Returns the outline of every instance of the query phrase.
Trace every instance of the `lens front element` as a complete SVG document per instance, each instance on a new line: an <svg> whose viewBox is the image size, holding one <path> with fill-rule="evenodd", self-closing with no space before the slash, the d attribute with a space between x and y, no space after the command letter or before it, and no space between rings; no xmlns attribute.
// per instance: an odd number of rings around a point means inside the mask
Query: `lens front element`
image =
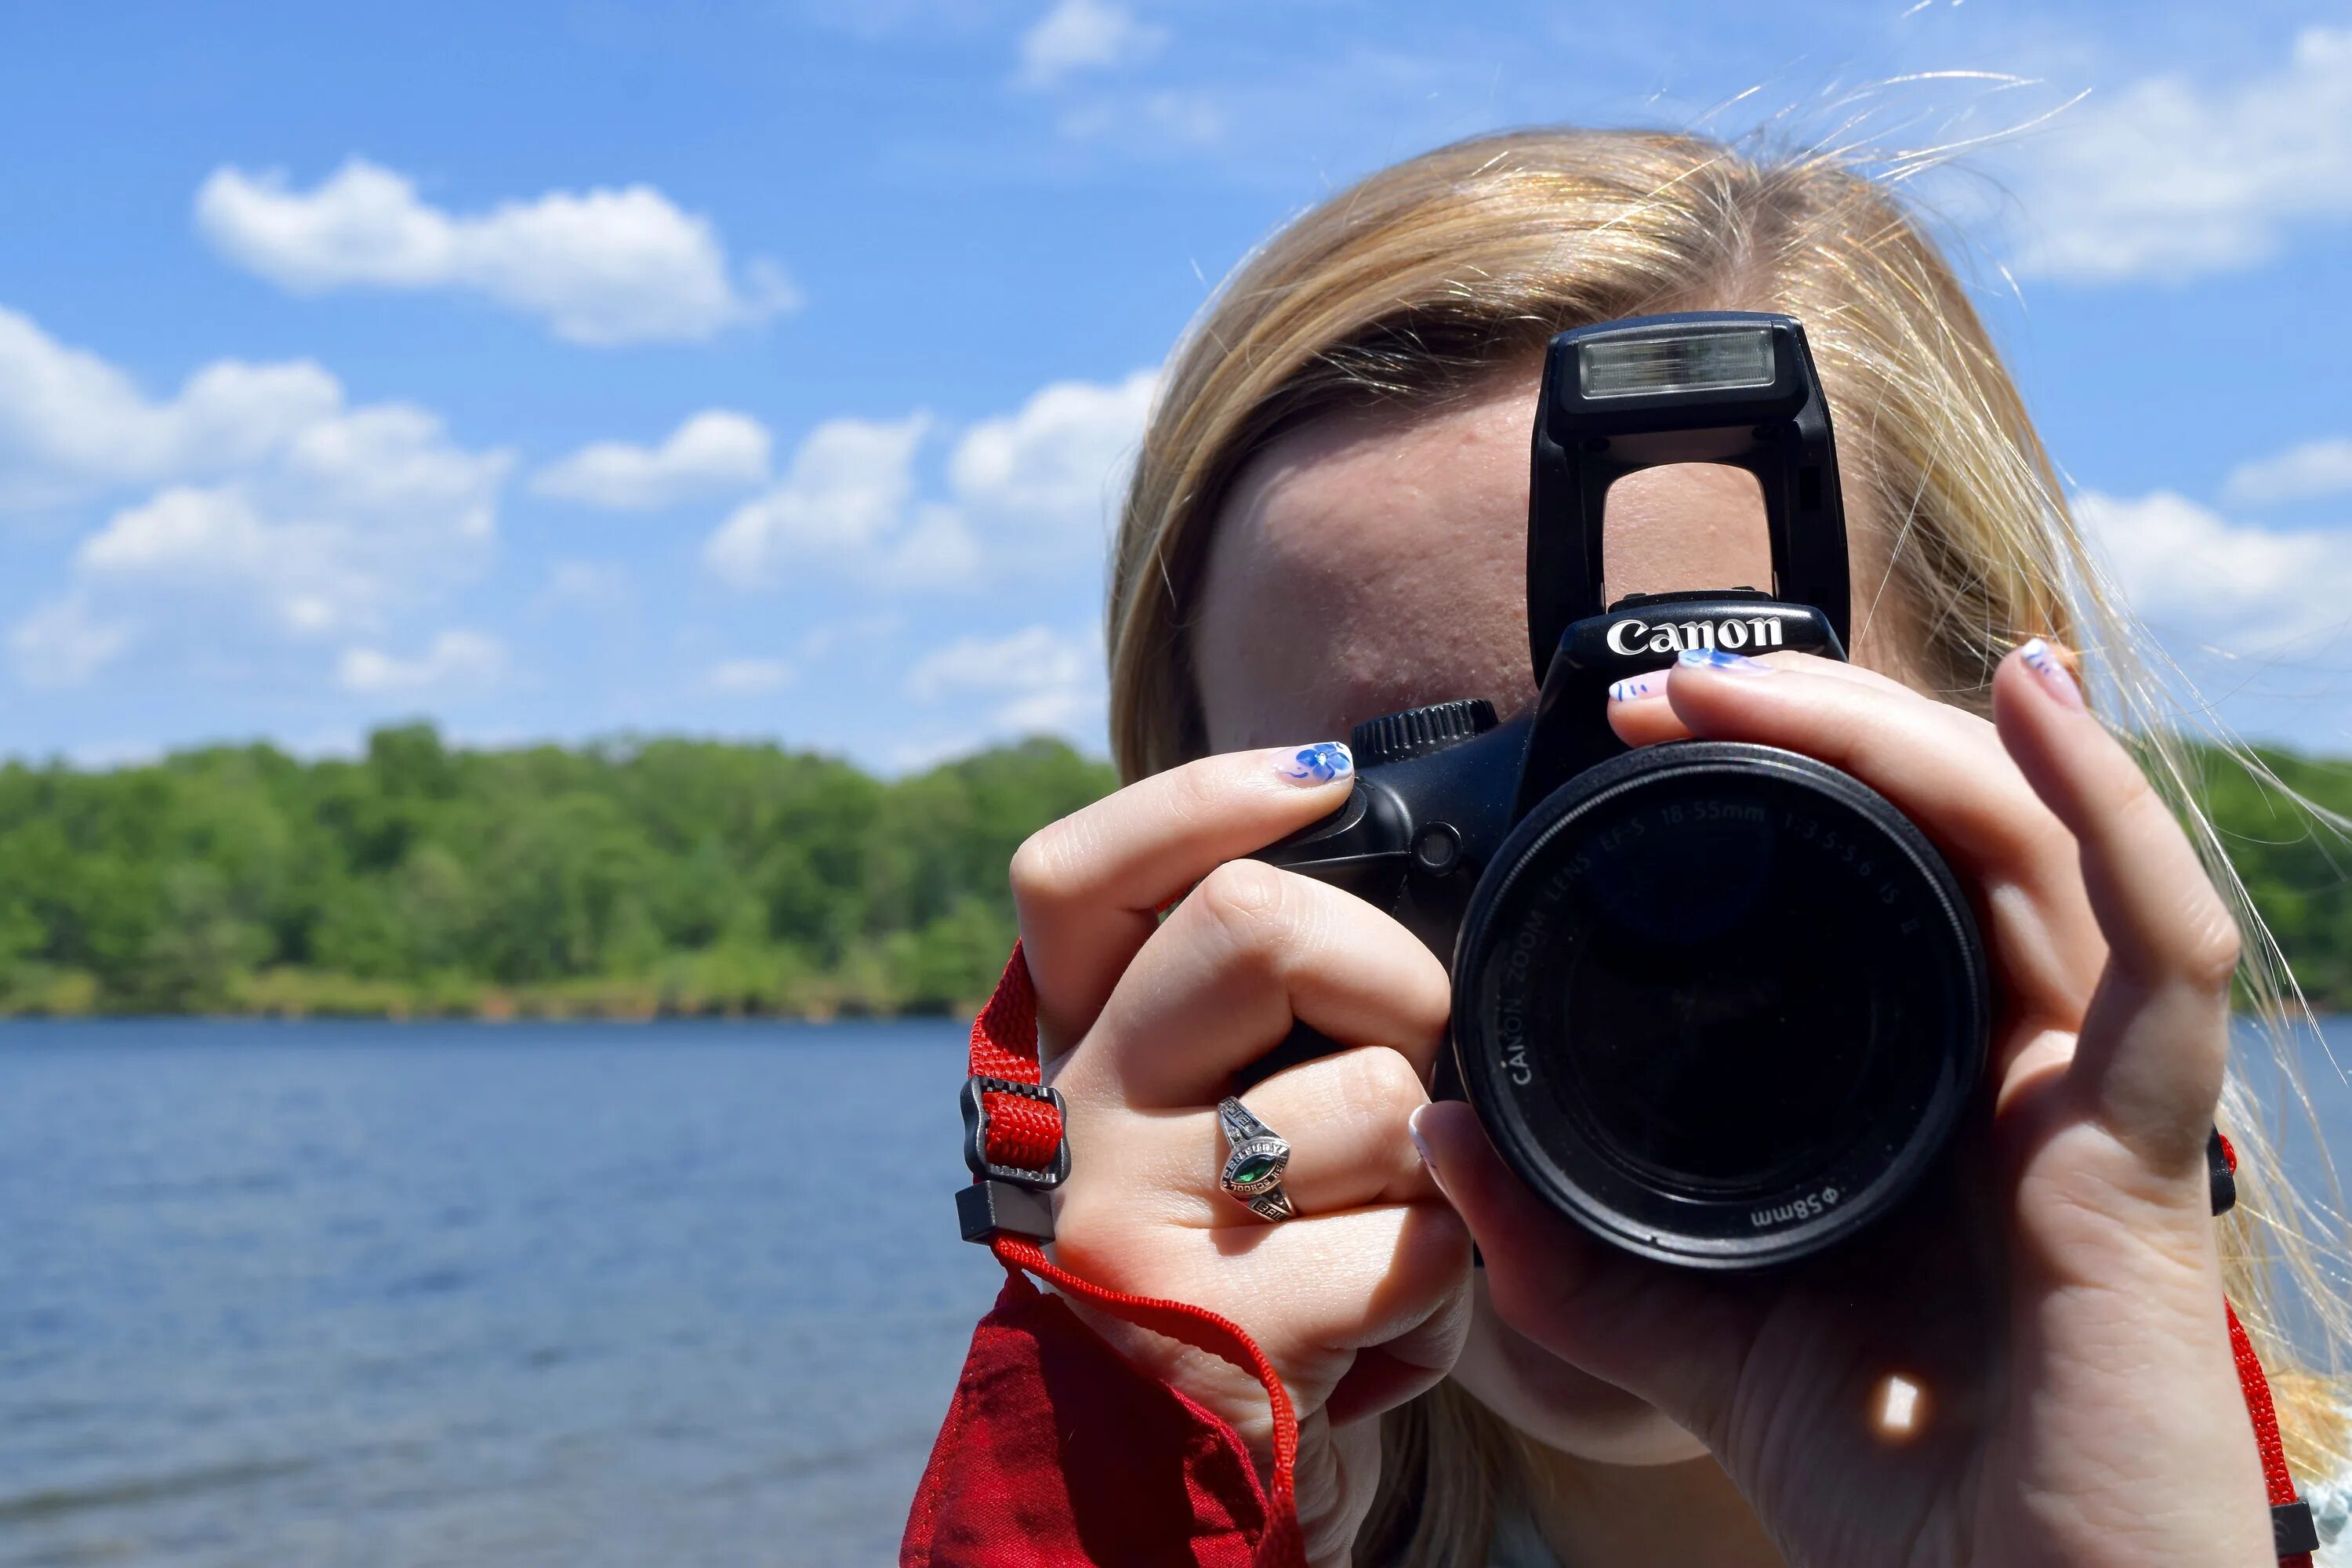
<svg viewBox="0 0 2352 1568"><path fill-rule="evenodd" d="M1948 868L1916 828L1879 795L1827 765L1772 747L1689 742L1632 752L1586 773L1544 801L1498 853L1465 923L1455 967L1455 1039L1464 1081L1497 1147L1530 1184L1569 1215L1631 1250L1700 1267L1748 1268L1809 1253L1864 1225L1906 1193L1948 1141L1984 1060L1988 1013L1980 940Z"/></svg>

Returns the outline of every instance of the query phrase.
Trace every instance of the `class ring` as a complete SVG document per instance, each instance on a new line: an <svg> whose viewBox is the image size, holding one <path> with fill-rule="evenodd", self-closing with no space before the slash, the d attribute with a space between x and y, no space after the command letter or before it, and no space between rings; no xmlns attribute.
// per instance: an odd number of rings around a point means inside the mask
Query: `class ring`
<svg viewBox="0 0 2352 1568"><path fill-rule="evenodd" d="M1227 1097L1218 1105L1218 1117L1229 1148L1219 1179L1220 1186L1260 1217L1272 1223L1295 1218L1295 1212L1281 1181L1292 1152L1289 1142L1249 1111L1237 1098Z"/></svg>

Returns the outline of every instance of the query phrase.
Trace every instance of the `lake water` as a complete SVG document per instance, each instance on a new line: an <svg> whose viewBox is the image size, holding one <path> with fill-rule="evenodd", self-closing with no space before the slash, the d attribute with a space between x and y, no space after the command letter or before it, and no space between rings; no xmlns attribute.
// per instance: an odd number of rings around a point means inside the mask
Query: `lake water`
<svg viewBox="0 0 2352 1568"><path fill-rule="evenodd" d="M504 1026L141 1022L0 1026L0 1564L298 1565L785 1565L815 1568L893 1562L899 1527L971 1329L1002 1272L954 1231L964 1026L940 1022L846 1025Z"/></svg>
<svg viewBox="0 0 2352 1568"><path fill-rule="evenodd" d="M1002 1274L953 1230L964 1026L955 1024L527 1026L128 1022L0 1025L0 1568L127 1563L143 1568L831 1568L887 1563L970 1331ZM2312 1074L2334 1148L2352 1151L2352 1095L2315 1058Z"/></svg>

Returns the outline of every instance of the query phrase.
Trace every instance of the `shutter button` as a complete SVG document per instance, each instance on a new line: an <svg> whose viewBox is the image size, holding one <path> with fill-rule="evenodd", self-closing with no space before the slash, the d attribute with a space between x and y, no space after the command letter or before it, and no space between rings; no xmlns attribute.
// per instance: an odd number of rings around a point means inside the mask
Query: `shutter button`
<svg viewBox="0 0 2352 1568"><path fill-rule="evenodd" d="M1460 859L1461 843L1459 832L1448 823L1433 822L1421 828L1412 843L1412 857L1420 870L1434 875L1442 875L1452 870Z"/></svg>

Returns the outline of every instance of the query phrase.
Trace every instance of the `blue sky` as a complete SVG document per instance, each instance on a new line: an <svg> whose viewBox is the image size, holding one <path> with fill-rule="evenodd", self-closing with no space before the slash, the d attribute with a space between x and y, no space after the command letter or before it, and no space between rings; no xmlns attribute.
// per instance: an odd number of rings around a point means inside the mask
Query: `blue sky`
<svg viewBox="0 0 2352 1568"><path fill-rule="evenodd" d="M1969 240L1969 267L2053 447L2143 610L2243 729L2352 752L2352 20L2316 6L2275 5L1853 4L1442 6L1240 0L883 0L838 5L12 5L0 17L0 752L108 762L210 739L265 736L306 752L351 750L373 723L423 714L478 744L652 731L782 737L896 770L1034 728L1102 745L1097 606L1105 497L1139 429L1155 367L1217 279L1278 221L1380 163L1479 130L1547 121L1684 126L1909 147L1988 138L1918 189Z"/></svg>

